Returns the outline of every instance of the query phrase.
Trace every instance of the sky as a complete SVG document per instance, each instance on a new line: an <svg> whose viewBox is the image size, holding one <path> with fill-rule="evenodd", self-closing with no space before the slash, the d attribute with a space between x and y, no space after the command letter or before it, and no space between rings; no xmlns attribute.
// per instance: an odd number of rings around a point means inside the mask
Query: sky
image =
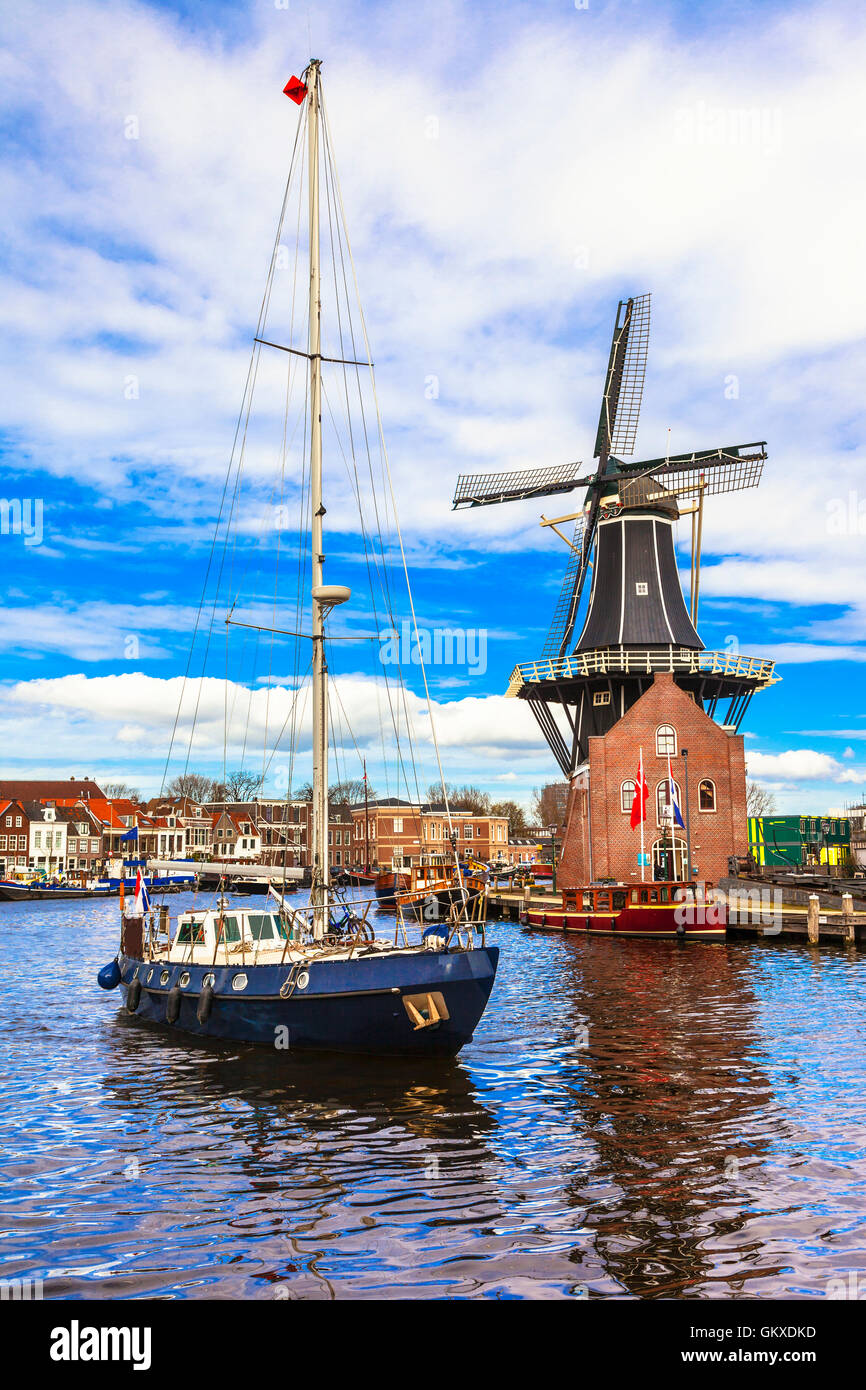
<svg viewBox="0 0 866 1390"><path fill-rule="evenodd" d="M781 812L835 811L866 794L866 485L864 481L862 75L866 62L866 13L855 3L439 3L63 3L22 3L0 18L0 265L3 614L0 629L2 774L126 780L148 795L186 765L213 772L245 762L277 793L308 776L308 714L297 706L288 643L188 654L203 593L299 113L281 89L314 56L320 56L337 168L373 358L385 438L419 625L466 632L473 659L429 666L430 691L447 779L521 801L559 773L525 705L503 697L513 665L541 654L567 554L532 501L455 513L449 507L457 475L591 459L610 334L619 298L651 291L654 321L636 458L766 439L769 456L760 488L707 502L699 627L706 646L775 659L782 681L754 697L744 725L749 776L771 789ZM275 534L291 567L299 497L281 454L280 367L268 358L257 387L264 425L246 443L247 502L238 507L249 620L291 626L270 587ZM344 643L334 657L340 774L366 756L376 790L407 793L385 768L377 643ZM325 438L329 580L353 587L340 632L382 630L364 583L342 437ZM437 772L418 669L410 666L403 717L416 731L421 786ZM274 273L272 331L290 331L293 251ZM273 743L295 709L300 726L295 756ZM679 563L687 582L689 530L679 523ZM302 454L303 423L287 451L290 465ZM279 475L284 523L272 522Z"/></svg>

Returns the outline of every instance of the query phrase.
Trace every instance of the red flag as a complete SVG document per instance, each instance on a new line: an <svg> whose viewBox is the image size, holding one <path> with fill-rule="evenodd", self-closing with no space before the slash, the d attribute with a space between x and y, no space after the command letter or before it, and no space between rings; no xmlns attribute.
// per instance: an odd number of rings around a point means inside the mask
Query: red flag
<svg viewBox="0 0 866 1390"><path fill-rule="evenodd" d="M302 104L308 90L305 84L297 76L292 76L282 91L298 105Z"/></svg>
<svg viewBox="0 0 866 1390"><path fill-rule="evenodd" d="M644 776L641 750L639 765L631 811L630 822L632 828L636 828L640 824L646 821L646 804L649 794L649 789Z"/></svg>

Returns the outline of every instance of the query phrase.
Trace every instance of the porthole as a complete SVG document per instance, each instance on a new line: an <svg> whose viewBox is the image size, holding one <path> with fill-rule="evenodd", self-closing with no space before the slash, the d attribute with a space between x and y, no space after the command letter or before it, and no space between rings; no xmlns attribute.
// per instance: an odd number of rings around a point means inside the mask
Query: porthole
<svg viewBox="0 0 866 1390"><path fill-rule="evenodd" d="M302 971L297 978L297 987L302 990L306 988L309 982L309 975L307 971Z"/></svg>
<svg viewBox="0 0 866 1390"><path fill-rule="evenodd" d="M212 973L207 973L202 980L202 988L209 987L213 987L215 984L215 975Z"/></svg>
<svg viewBox="0 0 866 1390"><path fill-rule="evenodd" d="M151 967L147 975L147 983L149 984L153 977L154 973L154 969L155 968Z"/></svg>
<svg viewBox="0 0 866 1390"><path fill-rule="evenodd" d="M245 973L238 973L232 977L232 989L236 991L241 991L245 989L249 980Z"/></svg>
<svg viewBox="0 0 866 1390"><path fill-rule="evenodd" d="M169 982L170 976L170 971L166 969L161 972L160 979L160 983L163 987Z"/></svg>
<svg viewBox="0 0 866 1390"><path fill-rule="evenodd" d="M185 988L189 985L191 977L189 971L183 971L179 980L179 984L181 988Z"/></svg>

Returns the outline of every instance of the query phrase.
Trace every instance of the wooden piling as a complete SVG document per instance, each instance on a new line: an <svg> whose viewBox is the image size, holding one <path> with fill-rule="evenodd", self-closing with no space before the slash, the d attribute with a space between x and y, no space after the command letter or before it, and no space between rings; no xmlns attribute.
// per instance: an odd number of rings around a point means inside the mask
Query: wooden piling
<svg viewBox="0 0 866 1390"><path fill-rule="evenodd" d="M853 908L853 895L849 892L845 892L842 897L842 919L845 941L853 943L855 940L855 928Z"/></svg>
<svg viewBox="0 0 866 1390"><path fill-rule="evenodd" d="M809 895L807 924L808 940L811 944L817 944L819 940L819 895L814 893Z"/></svg>

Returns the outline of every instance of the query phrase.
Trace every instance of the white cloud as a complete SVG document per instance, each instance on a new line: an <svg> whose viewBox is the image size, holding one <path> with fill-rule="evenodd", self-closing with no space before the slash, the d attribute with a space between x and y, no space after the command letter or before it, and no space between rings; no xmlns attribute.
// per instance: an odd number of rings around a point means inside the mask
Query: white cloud
<svg viewBox="0 0 866 1390"><path fill-rule="evenodd" d="M290 774L293 707L297 711L293 783L308 775L312 712L306 690L295 700L288 686L252 690L214 678L185 683L181 677L161 679L135 671L117 676L73 675L19 682L6 688L0 727L7 767L19 759L29 767L38 748L42 767L59 771L86 761L106 775L120 775L142 787L158 790L178 708L180 712L168 779L183 768L189 749L190 765L218 772L222 765L224 748L228 767L268 768L268 785L283 790ZM335 736L330 775L355 775L365 754L374 785L415 795L415 773L421 790L438 779L426 703L409 690L403 700L393 684L390 701L384 683L357 674L332 681L331 713ZM492 695L432 703L447 780L492 785L501 779L503 763L522 792L559 775L539 748L538 733L528 710L518 701ZM415 752L410 756L406 729L411 730Z"/></svg>
<svg viewBox="0 0 866 1390"><path fill-rule="evenodd" d="M762 492L714 501L705 532L708 549L779 558L780 567L761 571L761 592L790 598L814 595L811 579L835 602L850 594L863 559L836 549L813 523L825 511L827 475L842 497L863 466L834 423L858 424L862 313L855 293L861 262L862 192L856 179L866 28L861 17L821 7L685 37L650 18L626 35L618 22L567 11L500 23L494 44L471 6L451 5L430 45L426 19L395 8L381 27L347 27L344 6L317 6L331 119L407 528L482 551L489 542L549 548L533 503L451 519L447 502L456 472L589 457L614 302L624 290L653 287L655 323L642 436L644 452L662 452L669 424L674 448L767 436L772 456ZM58 3L46 27L26 5L5 15L11 50L4 93L52 149L51 164L22 157L6 166L4 203L12 219L13 275L3 295L9 419L47 471L72 471L122 495L129 466L156 469L165 484L142 499L143 506L203 505L187 482L218 477L228 450L295 111L282 95L287 31L301 44L300 27L269 7L252 12L243 43L221 48L145 7L123 4L123 23L107 25L100 5ZM453 62L469 50L485 57L460 64L459 101L453 100ZM731 567L705 584L747 585ZM138 399L124 399L123 382L131 372L140 382ZM275 295L287 306L292 272L284 270ZM426 400L424 382L439 377L439 399ZM514 98L540 70L531 101ZM808 517L810 552L795 562ZM123 138L130 113L138 120L137 140ZM740 392L732 401L722 388L733 372ZM400 44L399 62L384 60L389 44Z"/></svg>
<svg viewBox="0 0 866 1390"><path fill-rule="evenodd" d="M748 775L754 779L775 784L805 783L852 783L861 784L866 778L864 770L845 768L839 761L827 754L811 749L799 749L773 754L750 751L747 760Z"/></svg>

